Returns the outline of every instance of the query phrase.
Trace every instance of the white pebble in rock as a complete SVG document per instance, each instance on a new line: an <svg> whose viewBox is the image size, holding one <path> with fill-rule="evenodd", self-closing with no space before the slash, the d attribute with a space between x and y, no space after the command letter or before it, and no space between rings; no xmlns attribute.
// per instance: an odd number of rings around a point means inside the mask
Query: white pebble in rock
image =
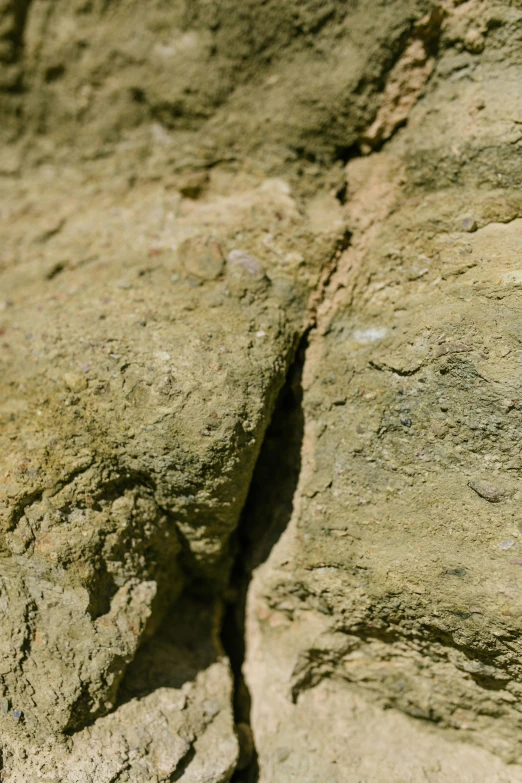
<svg viewBox="0 0 522 783"><path fill-rule="evenodd" d="M211 281L217 279L222 273L224 266L224 259L219 242L211 236L202 236L192 237L182 242L178 248L178 257L186 273L198 281Z"/></svg>
<svg viewBox="0 0 522 783"><path fill-rule="evenodd" d="M243 251L239 250L233 250L228 254L227 263L229 271L237 271L241 273L244 273L255 280L262 281L265 277L265 271L259 260L254 256L250 255Z"/></svg>

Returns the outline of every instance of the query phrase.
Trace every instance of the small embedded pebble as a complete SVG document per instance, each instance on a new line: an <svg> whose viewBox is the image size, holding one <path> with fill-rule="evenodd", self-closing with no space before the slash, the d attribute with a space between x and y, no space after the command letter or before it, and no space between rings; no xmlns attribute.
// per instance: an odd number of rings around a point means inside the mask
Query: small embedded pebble
<svg viewBox="0 0 522 783"><path fill-rule="evenodd" d="M461 567L455 567L457 568L447 569L444 572L445 575L451 576L455 576L460 578L466 576L467 572L465 568Z"/></svg>
<svg viewBox="0 0 522 783"><path fill-rule="evenodd" d="M470 352L474 349L470 346L462 343L456 343L448 342L440 345L436 348L435 353L435 357L440 357L445 355L455 353Z"/></svg>
<svg viewBox="0 0 522 783"><path fill-rule="evenodd" d="M64 383L73 392L77 393L86 389L87 387L87 381L85 377L81 375L74 373L65 373L63 376Z"/></svg>
<svg viewBox="0 0 522 783"><path fill-rule="evenodd" d="M131 288L131 284L126 280L121 280L117 282L117 287L121 289L126 290Z"/></svg>
<svg viewBox="0 0 522 783"><path fill-rule="evenodd" d="M5 699L0 700L0 711L1 711L3 715L7 715L9 712L10 705L9 704L9 700L4 698Z"/></svg>
<svg viewBox="0 0 522 783"><path fill-rule="evenodd" d="M209 175L207 171L202 171L198 172L191 172L180 177L178 184L178 189L182 196L191 199L195 199L199 198L209 183Z"/></svg>
<svg viewBox="0 0 522 783"><path fill-rule="evenodd" d="M239 250L232 250L227 257L227 263L230 271L238 270L241 273L245 273L252 278L259 281L263 280L265 277L265 271L259 260L254 256L250 255L243 251Z"/></svg>
<svg viewBox="0 0 522 783"><path fill-rule="evenodd" d="M483 51L485 47L485 42L483 36L478 29L470 29L466 34L464 38L464 45L467 50L472 53L477 54Z"/></svg>
<svg viewBox="0 0 522 783"><path fill-rule="evenodd" d="M432 431L435 436L440 437L444 437L448 430L447 425L442 422L433 422L431 426Z"/></svg>
<svg viewBox="0 0 522 783"><path fill-rule="evenodd" d="M23 714L22 710L16 709L14 709L12 713L14 720L18 723L21 719L23 715Z"/></svg>
<svg viewBox="0 0 522 783"><path fill-rule="evenodd" d="M515 542L515 541L510 539L499 543L498 546L503 550L507 550L514 546Z"/></svg>
<svg viewBox="0 0 522 783"><path fill-rule="evenodd" d="M184 268L187 274L199 281L211 281L217 279L223 271L224 267L224 258L220 245L216 239L209 235L188 238L180 244L177 251L178 257Z"/></svg>
<svg viewBox="0 0 522 783"><path fill-rule="evenodd" d="M468 232L473 232L477 230L477 224L474 218L470 216L465 216L461 221L461 225L464 230Z"/></svg>
<svg viewBox="0 0 522 783"><path fill-rule="evenodd" d="M414 281L423 277L429 272L429 268L422 268L414 267L406 271L406 276L409 281Z"/></svg>
<svg viewBox="0 0 522 783"><path fill-rule="evenodd" d="M468 481L468 486L481 497L489 502L500 502L508 496L509 492L503 487L480 481Z"/></svg>
<svg viewBox="0 0 522 783"><path fill-rule="evenodd" d="M388 332L387 327L371 327L366 329L357 329L353 331L352 338L355 342L362 344L367 344L378 341L384 338Z"/></svg>

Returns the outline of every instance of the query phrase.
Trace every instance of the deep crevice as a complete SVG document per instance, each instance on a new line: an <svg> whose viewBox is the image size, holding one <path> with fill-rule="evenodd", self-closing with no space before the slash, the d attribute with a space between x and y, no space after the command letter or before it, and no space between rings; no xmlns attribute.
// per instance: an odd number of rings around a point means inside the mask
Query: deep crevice
<svg viewBox="0 0 522 783"><path fill-rule="evenodd" d="M304 335L298 348L294 362L288 373L285 385L281 391L256 464L247 499L235 536L236 554L226 597L226 603L221 633L223 646L230 660L235 685L234 710L236 724L250 725L251 698L242 671L245 655L245 630L247 593L254 569L264 562L288 525L292 513L294 496L301 468L301 450L304 428L304 416L302 406L302 375L308 335ZM255 746L249 758L240 759L240 764L232 779L232 783L255 783L259 779Z"/></svg>
<svg viewBox="0 0 522 783"><path fill-rule="evenodd" d="M301 380L307 343L307 334L301 340L277 401L259 453L246 502L232 540L233 564L228 585L221 597L196 589L196 582L189 583L154 635L141 646L135 658L130 664L118 692L118 706L133 699L142 698L162 687L180 688L185 683L194 680L198 673L216 661L215 634L219 633L222 646L229 659L234 682L233 712L240 746L238 767L232 778L232 783L257 783L259 773L255 746L251 742L250 717L251 699L242 671L246 651L245 640L246 601L248 588L254 569L265 561L287 526L292 513L294 495L301 470L301 450L304 427ZM190 755L176 772L182 775L193 759ZM222 613L218 610L221 603L224 607Z"/></svg>
<svg viewBox="0 0 522 783"><path fill-rule="evenodd" d="M350 145L337 146L335 150L335 160L339 161L345 165L354 158L361 157L363 153L361 151L358 142L356 142Z"/></svg>

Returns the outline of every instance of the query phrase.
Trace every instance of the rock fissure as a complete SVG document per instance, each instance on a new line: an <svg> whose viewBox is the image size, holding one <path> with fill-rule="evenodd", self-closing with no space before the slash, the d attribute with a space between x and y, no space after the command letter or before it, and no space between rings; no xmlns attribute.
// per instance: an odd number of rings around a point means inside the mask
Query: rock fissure
<svg viewBox="0 0 522 783"><path fill-rule="evenodd" d="M251 749L240 762L233 780L237 783L256 783L258 777L257 756L255 748L255 739L250 726L250 695L244 677L246 604L249 586L254 570L265 562L289 523L293 508L293 501L300 474L301 452L304 422L302 406L302 376L308 340L308 332L301 340L276 404L271 422L266 432L253 475L248 495L235 536L236 553L229 587L225 595L225 610L221 635L224 647L229 657L234 677L234 711L236 722L245 736L244 741L253 743Z"/></svg>
<svg viewBox="0 0 522 783"><path fill-rule="evenodd" d="M520 543L520 308L520 8L509 0L289 0L285 2L186 0L0 0L0 200L0 764L3 781L57 783L317 783L522 782L522 589Z"/></svg>

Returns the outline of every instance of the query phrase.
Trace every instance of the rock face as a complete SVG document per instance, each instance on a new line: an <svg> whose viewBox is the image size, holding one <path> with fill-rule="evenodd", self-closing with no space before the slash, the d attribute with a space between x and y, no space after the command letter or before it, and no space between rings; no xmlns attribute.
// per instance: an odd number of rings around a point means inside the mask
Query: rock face
<svg viewBox="0 0 522 783"><path fill-rule="evenodd" d="M52 737L28 754L28 747L16 741L4 744L4 778L22 783L33 778L50 782L73 781L80 783L119 780L129 782L157 783L178 779L192 783L204 780L213 783L230 779L238 760L238 747L231 714L232 682L227 662L223 657L216 633L216 607L192 600L183 599L156 636L139 651L120 690L120 703L115 711L58 743Z"/></svg>
<svg viewBox="0 0 522 783"><path fill-rule="evenodd" d="M5 251L3 331L4 367L2 382L2 624L1 671L5 710L3 735L38 743L52 734L76 732L115 707L120 682L139 645L153 633L184 585L219 594L227 582L230 563L229 541L245 499L256 458L276 398L307 320L307 300L343 238L342 224L320 235L308 231L284 182L267 180L253 187L237 187L236 195L194 204L158 186L98 197L79 190L73 207L58 190L51 193L57 208L51 227L44 228L30 207L27 222L20 220ZM116 726L120 733L138 706L125 705L110 719L74 735L80 744ZM94 763L84 780L113 779ZM39 206L48 220L49 190Z"/></svg>
<svg viewBox="0 0 522 783"><path fill-rule="evenodd" d="M118 142L140 137L151 122L180 133L180 139L192 146L190 133L203 126L205 143L197 148L198 157L221 157L224 151L269 149L273 158L307 151L308 157L324 156L351 146L376 113L384 76L402 50L413 24L433 8L430 0L366 0L356 3L291 0L279 2L196 0L154 0L145 7L130 0L111 2L76 0L3 0L0 10L18 80L7 94L10 135L30 132L31 147L41 144L41 153L61 158L64 146L73 143L77 157L98 156ZM172 161L178 167L185 156L178 146ZM150 144L149 133L141 141L142 155ZM23 99L16 98L16 91L25 90ZM46 136L34 139L34 130Z"/></svg>
<svg viewBox="0 0 522 783"><path fill-rule="evenodd" d="M258 764L259 782L522 781L519 551L519 321L521 230L519 10L511 2L389 2L189 3L0 1L0 99L6 143L0 156L0 617L0 766L3 780L88 783L183 781L189 783L253 782Z"/></svg>
<svg viewBox="0 0 522 783"><path fill-rule="evenodd" d="M514 143L506 145L507 125L515 113L514 80L520 61L506 42L520 12L490 7L482 22L489 31L480 55L454 51L455 41L471 39L473 30L463 28L465 7L447 20L443 40L449 47L440 55L428 88L409 118L408 125L381 153L351 162L347 168L347 219L353 237L327 295L308 353L304 378L304 462L291 525L265 565L256 572L249 597L246 673L253 699L253 724L263 782L286 779L382 780L382 764L394 771L385 779L449 780L460 765L459 780L522 780L522 766L505 767L484 752L445 744L444 736L475 742L509 762L520 762L521 630L519 484L520 416L516 391L520 382L518 311L521 239L520 201L510 171L518 166L516 123L510 125ZM387 733L387 721L367 701L438 726L435 738L400 717L401 737L409 736L414 749L396 751L396 727L369 764L375 736ZM470 76L456 80L464 66Z"/></svg>

